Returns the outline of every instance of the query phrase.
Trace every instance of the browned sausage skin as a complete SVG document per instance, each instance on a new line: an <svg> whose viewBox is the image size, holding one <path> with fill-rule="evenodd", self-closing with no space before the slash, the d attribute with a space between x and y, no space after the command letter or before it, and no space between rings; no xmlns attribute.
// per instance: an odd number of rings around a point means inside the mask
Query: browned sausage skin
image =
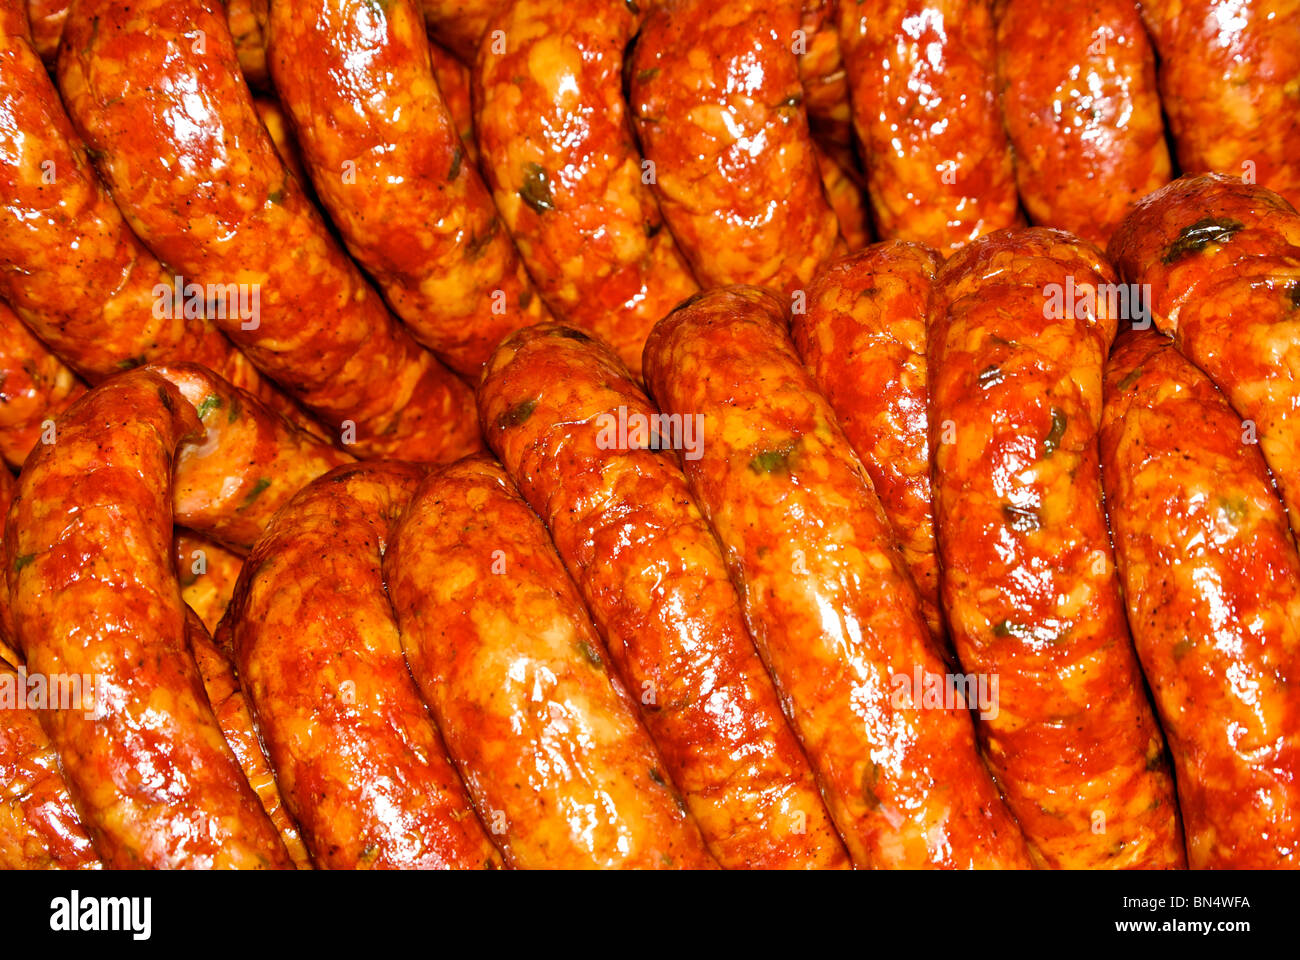
<svg viewBox="0 0 1300 960"><path fill-rule="evenodd" d="M998 10L998 64L1003 115L1016 155L1016 176L1021 199L1034 223L1064 229L1102 245L1138 199L1169 182L1171 170L1156 82L1154 55L1134 0L1005 0Z"/></svg>
<svg viewBox="0 0 1300 960"><path fill-rule="evenodd" d="M1097 433L1101 413L1103 364L1118 323L1102 299L1077 301L1065 291L1114 284L1114 273L1096 248L1062 231L1033 228L992 233L957 253L941 267L928 335L929 420L934 463L934 511L941 562L941 594L953 643L964 669L1000 678L999 712L979 724L987 755L1030 842L1052 867L1178 867L1185 860L1163 740L1143 689L1143 681L1129 636L1103 508Z"/></svg>
<svg viewBox="0 0 1300 960"><path fill-rule="evenodd" d="M944 633L938 598L938 570L932 515L927 406L925 325L931 307L935 274L941 261L932 249L905 241L892 241L872 246L858 254L833 262L813 281L806 310L792 314L791 331L797 349L834 410L867 473L896 534L921 600L924 617L936 638Z"/></svg>
<svg viewBox="0 0 1300 960"><path fill-rule="evenodd" d="M239 674L289 810L318 866L334 869L381 868L440 869L499 866L500 859L478 819L407 669L393 614L385 594L381 564L392 530L425 471L414 465L393 461L343 466L308 486L278 513L245 564L228 616Z"/></svg>
<svg viewBox="0 0 1300 960"><path fill-rule="evenodd" d="M558 551L586 601L616 669L640 705L640 713L714 855L725 868L846 867L848 860L822 803L807 760L784 716L776 693L749 636L719 548L693 500L672 452L649 449L661 418L611 349L571 327L548 323L514 334L493 355L479 389L480 414L489 442L526 499L547 524ZM684 444L684 432L662 434L662 442Z"/></svg>
<svg viewBox="0 0 1300 960"><path fill-rule="evenodd" d="M461 137L433 76L429 45L416 0L392 0L379 6L368 0L278 0L271 12L271 65L281 99L291 115L316 190L352 253L378 284L413 336L463 375L474 379L494 346L507 334L546 316L477 169L466 157Z"/></svg>
<svg viewBox="0 0 1300 960"><path fill-rule="evenodd" d="M43 439L52 439L50 427L56 417L84 392L84 383L23 325L8 305L0 300L0 457L11 467L20 468L33 447Z"/></svg>
<svg viewBox="0 0 1300 960"><path fill-rule="evenodd" d="M684 461L686 474L700 507L720 540L752 634L767 661L817 773L832 816L858 867L1024 867L1030 864L1028 849L977 752L965 697L949 689L950 671L937 653L889 524L858 459L786 335L781 301L772 293L755 287L729 287L702 293L662 320L646 345L647 383L664 413L703 415L707 435L700 459Z"/></svg>
<svg viewBox="0 0 1300 960"><path fill-rule="evenodd" d="M229 31L217 0L82 0L71 9L60 58L59 83L69 113L86 143L98 152L98 167L129 224L155 254L196 284L237 285L242 310L215 320L252 360L329 426L341 441L367 457L400 453L415 460L444 461L479 447L469 388L410 338L336 242L298 183L279 159L239 71ZM132 82L142 72L152 76L148 86Z"/></svg>
<svg viewBox="0 0 1300 960"><path fill-rule="evenodd" d="M1144 199L1116 232L1107 249L1125 279L1145 293L1153 324L1174 339L1180 351L1210 376L1240 415L1242 439L1258 443L1287 506L1293 531L1300 531L1300 345L1293 331L1300 316L1300 215L1278 194L1225 175L1186 176Z"/></svg>
<svg viewBox="0 0 1300 960"><path fill-rule="evenodd" d="M1294 693L1300 670L1300 560L1259 447L1242 441L1240 419L1206 376L1178 353L1168 338L1152 331L1123 335L1107 366L1105 406L1100 437L1107 505L1134 638L1171 747L1191 868L1271 868L1300 865L1300 700Z"/></svg>
<svg viewBox="0 0 1300 960"><path fill-rule="evenodd" d="M93 710L49 710L40 716L92 841L108 867L290 867L291 859L229 747L209 705L199 672L186 644L185 611L171 560L171 476L175 449L201 429L195 411L172 384L146 369L121 375L86 395L59 420L57 444L41 447L29 458L8 516L3 555L19 642L31 672L47 676L93 676Z"/></svg>
<svg viewBox="0 0 1300 960"><path fill-rule="evenodd" d="M500 466L472 457L431 474L418 490L385 558L385 571L410 667L482 816L511 866L522 868L706 868L716 866L620 681L611 674L599 638L542 525L510 485Z"/></svg>

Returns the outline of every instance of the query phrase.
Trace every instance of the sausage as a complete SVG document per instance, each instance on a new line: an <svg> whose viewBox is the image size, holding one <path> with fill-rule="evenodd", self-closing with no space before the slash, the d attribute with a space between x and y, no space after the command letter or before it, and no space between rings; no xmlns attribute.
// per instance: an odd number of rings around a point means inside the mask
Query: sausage
<svg viewBox="0 0 1300 960"><path fill-rule="evenodd" d="M641 19L621 0L574 0L561 4L538 0L516 0L492 25L481 46L474 71L476 126L486 176L504 220L553 315L610 343L633 371L638 373L645 336L660 317L698 287L670 232L666 231L627 120L623 98L623 54Z"/></svg>
<svg viewBox="0 0 1300 960"><path fill-rule="evenodd" d="M0 869L99 869L101 864L82 825L59 770L57 757L39 723L36 710L26 708L28 677L0 659Z"/></svg>
<svg viewBox="0 0 1300 960"><path fill-rule="evenodd" d="M254 106L272 142L278 156L286 168L306 189L310 185L302 161L301 153L286 116L278 101L259 96L254 99Z"/></svg>
<svg viewBox="0 0 1300 960"><path fill-rule="evenodd" d="M896 536L920 598L922 613L934 636L942 637L944 631L938 598L938 569L931 502L930 453L928 438L925 323L933 300L934 279L941 260L931 248L905 241L888 241L832 263L813 281L807 311L792 315L791 330L796 348L833 410L868 475Z"/></svg>
<svg viewBox="0 0 1300 960"><path fill-rule="evenodd" d="M1191 175L1212 171L1241 177L1280 193L1293 205L1300 206L1300 54L1300 0L1176 0L1143 0L1140 7L1160 59L1159 88L1182 171Z"/></svg>
<svg viewBox="0 0 1300 960"><path fill-rule="evenodd" d="M1130 641L1103 508L1098 446L1103 364L1118 323L1102 296L1093 305L1067 294L1068 282L1095 290L1114 283L1114 273L1094 246L1058 230L1030 228L996 232L959 251L941 267L928 331L929 427L934 460L934 516L941 563L941 595L953 644L964 669L1000 677L1000 710L980 725L985 752L1025 833L1049 867L1183 867L1184 854L1163 740L1143 690L1143 679Z"/></svg>
<svg viewBox="0 0 1300 960"><path fill-rule="evenodd" d="M15 648L16 642L16 628L13 618L9 595L7 578L0 576L0 658L13 666L24 666L24 659ZM15 479L7 469L0 469L0 518L6 517L10 506L15 487ZM3 556L3 524L0 522L0 556Z"/></svg>
<svg viewBox="0 0 1300 960"><path fill-rule="evenodd" d="M228 615L239 676L276 774L285 803L317 865L329 869L494 867L501 861L479 821L406 667L396 623L385 594L381 563L395 525L424 472L416 465L394 461L342 466L304 489L278 513L244 565Z"/></svg>
<svg viewBox="0 0 1300 960"><path fill-rule="evenodd" d="M1292 332L1300 315L1300 216L1281 196L1222 174L1183 178L1144 199L1116 232L1108 251L1126 281L1149 293L1147 306L1156 327L1173 337L1180 351L1209 375L1243 419L1240 430L1243 441L1258 442L1287 507L1293 531L1300 531L1300 419L1295 412L1300 401L1300 349Z"/></svg>
<svg viewBox="0 0 1300 960"><path fill-rule="evenodd" d="M1034 223L1065 229L1101 246L1137 200L1168 182L1172 173L1156 81L1154 53L1133 0L1006 0L998 14L998 67L1003 115L1016 158L1016 175L1020 197Z"/></svg>
<svg viewBox="0 0 1300 960"><path fill-rule="evenodd" d="M955 689L947 692L950 672L935 650L888 521L852 448L785 334L782 303L774 293L754 287L732 287L705 292L662 320L646 345L646 382L664 413L701 415L708 431L699 459L683 461L690 488L720 541L752 635L762 651L818 776L832 817L858 867L1024 867L1030 864L1026 845L978 754L966 701Z"/></svg>
<svg viewBox="0 0 1300 960"><path fill-rule="evenodd" d="M296 825L285 810L277 785L228 654L215 643L193 609L187 610L187 635L191 653L199 670L207 697L216 718L249 783L275 827L295 865L300 869L311 869L311 860Z"/></svg>
<svg viewBox="0 0 1300 960"><path fill-rule="evenodd" d="M721 4L701 0L671 0L647 15L631 59L629 100L646 159L653 164L655 190L665 220L703 287L750 282L790 293L808 283L823 263L844 252L835 215L824 195L803 102L797 61L789 39L799 27L799 6L791 0L750 0Z"/></svg>
<svg viewBox="0 0 1300 960"><path fill-rule="evenodd" d="M599 638L540 521L521 500L498 465L474 457L435 471L420 485L385 557L385 573L409 665L481 814L510 865L517 868L703 868L715 865L620 681L610 673Z"/></svg>
<svg viewBox="0 0 1300 960"><path fill-rule="evenodd" d="M171 384L146 369L117 376L80 399L58 422L58 444L38 447L28 459L9 513L4 541L4 557L18 642L33 675L95 675L94 710L45 710L40 717L92 842L106 867L292 867L292 861L228 745L208 703L197 666L187 648L185 614L172 562L171 462L178 444L201 429L193 408Z"/></svg>
<svg viewBox="0 0 1300 960"><path fill-rule="evenodd" d="M512 331L546 316L474 164L467 162L459 133L434 80L428 43L416 0L395 0L378 6L366 0L282 0L272 8L270 62L276 86L296 128L303 154L319 196L354 256L374 279L412 335L465 377L474 378L497 343Z"/></svg>
<svg viewBox="0 0 1300 960"><path fill-rule="evenodd" d="M224 13L215 0L87 0L74 6L66 26L58 79L69 114L85 142L101 154L99 170L130 225L155 255L199 284L234 284L256 310L230 311L215 320L251 359L363 456L401 454L432 462L460 455L479 446L470 390L409 337L337 244L301 188L280 162L239 72ZM133 82L141 74L152 78L148 86Z"/></svg>
<svg viewBox="0 0 1300 960"><path fill-rule="evenodd" d="M183 601L199 618L209 633L214 633L229 604L244 559L242 555L206 538L178 528L175 533L173 548L174 562Z"/></svg>
<svg viewBox="0 0 1300 960"><path fill-rule="evenodd" d="M859 250L871 241L871 229L869 215L857 174L824 149L815 146L815 152L825 195L835 214L847 250L851 252Z"/></svg>
<svg viewBox="0 0 1300 960"><path fill-rule="evenodd" d="M1011 154L996 97L995 30L987 0L867 0L839 5L839 36L849 81L854 125L865 156L869 191L879 237L925 242L945 256L984 233L1021 223Z"/></svg>
<svg viewBox="0 0 1300 960"><path fill-rule="evenodd" d="M48 424L85 391L84 383L22 324L9 306L0 300L0 457L11 467L20 468L31 450L48 431Z"/></svg>
<svg viewBox="0 0 1300 960"><path fill-rule="evenodd" d="M224 0L228 25L241 71L250 87L262 91L267 91L273 88L267 59L267 38L270 0Z"/></svg>
<svg viewBox="0 0 1300 960"><path fill-rule="evenodd" d="M800 34L795 36L799 71L810 127L817 139L838 147L849 147L852 135L852 120L846 72L843 63L837 27L836 0L802 0Z"/></svg>
<svg viewBox="0 0 1300 960"><path fill-rule="evenodd" d="M58 48L71 0L26 0L26 11L29 20L33 47L40 57L48 64L53 64Z"/></svg>
<svg viewBox="0 0 1300 960"><path fill-rule="evenodd" d="M847 867L847 856L822 803L808 761L781 711L780 701L749 636L719 548L693 500L681 470L660 442L683 448L686 433L663 420L611 349L573 328L549 323L519 332L503 343L486 366L477 399L489 442L524 497L548 526L557 550L583 596L619 676L641 705L640 713L714 856L724 868Z"/></svg>
<svg viewBox="0 0 1300 960"><path fill-rule="evenodd" d="M450 52L439 44L431 41L429 47L432 70L444 103L459 134L466 161L475 168L479 167L480 157L473 125L472 84L471 71Z"/></svg>
<svg viewBox="0 0 1300 960"><path fill-rule="evenodd" d="M176 468L173 483L173 508L177 522L240 553L249 551L277 510L305 485L334 467L351 461L352 457L298 429L251 396L194 364L154 364L144 369L170 382L193 409L204 433L181 444L175 456Z"/></svg>
<svg viewBox="0 0 1300 960"><path fill-rule="evenodd" d="M1240 420L1210 380L1161 335L1150 331L1122 336L1107 367L1100 441L1107 506L1134 639L1170 744L1191 868L1271 868L1300 865L1300 784L1295 776L1300 748L1300 701L1293 693L1300 674L1300 560L1266 466L1257 446L1241 442Z"/></svg>
<svg viewBox="0 0 1300 960"><path fill-rule="evenodd" d="M432 38L453 52L463 62L473 64L480 41L491 19L509 4L511 0L421 0L421 6L426 24Z"/></svg>
<svg viewBox="0 0 1300 960"><path fill-rule="evenodd" d="M157 358L200 362L247 389L260 390L256 372L208 320L179 311L157 311L155 287L173 288L173 276L140 245L95 174L44 67L30 44L21 0L0 0L0 198L0 292L24 323L68 365L92 382Z"/></svg>

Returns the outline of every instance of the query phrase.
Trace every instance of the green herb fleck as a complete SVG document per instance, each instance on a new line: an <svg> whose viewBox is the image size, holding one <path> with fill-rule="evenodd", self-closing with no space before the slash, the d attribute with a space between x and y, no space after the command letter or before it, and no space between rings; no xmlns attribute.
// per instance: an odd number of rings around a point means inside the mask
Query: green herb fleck
<svg viewBox="0 0 1300 960"><path fill-rule="evenodd" d="M1300 281L1295 281L1289 287L1289 298L1293 307L1300 309Z"/></svg>
<svg viewBox="0 0 1300 960"><path fill-rule="evenodd" d="M1181 661L1194 647L1194 642L1188 638L1184 638L1175 644L1172 651L1175 661Z"/></svg>
<svg viewBox="0 0 1300 960"><path fill-rule="evenodd" d="M504 429L521 425L526 422L536 408L538 398L530 398L521 402L499 416L497 420L498 429Z"/></svg>
<svg viewBox="0 0 1300 960"><path fill-rule="evenodd" d="M592 338L582 331L569 327L558 327L550 330L550 335L557 337L574 340L580 342L591 342Z"/></svg>
<svg viewBox="0 0 1300 960"><path fill-rule="evenodd" d="M447 178L448 183L456 180L462 167L463 159L463 150L460 144L457 144L454 149L450 166Z"/></svg>
<svg viewBox="0 0 1300 960"><path fill-rule="evenodd" d="M603 668L603 663L599 654L593 646L585 641L578 641L577 646L578 651L589 664L597 668Z"/></svg>
<svg viewBox="0 0 1300 960"><path fill-rule="evenodd" d="M1068 419L1065 414L1056 408L1051 408L1050 423L1049 431L1043 442L1044 456L1050 456L1057 450L1066 430Z"/></svg>
<svg viewBox="0 0 1300 960"><path fill-rule="evenodd" d="M497 231L499 220L494 216L483 233L472 236L466 247L466 257L471 260L478 259L488 247Z"/></svg>
<svg viewBox="0 0 1300 960"><path fill-rule="evenodd" d="M209 395L204 397L197 409L197 416L202 421L211 410L219 409L222 404L221 398L215 395Z"/></svg>
<svg viewBox="0 0 1300 960"><path fill-rule="evenodd" d="M20 571L30 564L35 560L36 554L27 554L16 557L14 563L14 567L15 571Z"/></svg>
<svg viewBox="0 0 1300 960"><path fill-rule="evenodd" d="M1002 637L1011 637L1024 638L1027 632L1026 628L1008 619L1004 619L993 624L992 631L995 636Z"/></svg>
<svg viewBox="0 0 1300 960"><path fill-rule="evenodd" d="M873 761L868 761L868 765L864 768L861 783L863 799L869 809L873 810L879 807L880 801L877 791L880 779L880 766Z"/></svg>
<svg viewBox="0 0 1300 960"><path fill-rule="evenodd" d="M555 209L554 199L546 171L542 166L536 163L530 162L524 165L523 185L519 192L519 196L538 214Z"/></svg>
<svg viewBox="0 0 1300 960"><path fill-rule="evenodd" d="M653 782L662 787L666 787L666 783L661 773L655 768L653 767L649 769L649 775Z"/></svg>
<svg viewBox="0 0 1300 960"><path fill-rule="evenodd" d="M637 82L642 83L648 82L658 75L659 71L659 67L641 69L637 71L635 78Z"/></svg>
<svg viewBox="0 0 1300 960"><path fill-rule="evenodd" d="M1163 257L1163 263L1171 264L1201 251L1208 245L1225 243L1244 227L1242 222L1229 218L1205 217L1186 227L1180 232L1178 237L1169 247Z"/></svg>
<svg viewBox="0 0 1300 960"><path fill-rule="evenodd" d="M1229 522L1238 523L1247 517L1249 513L1249 506L1244 496L1234 498L1220 498L1219 505L1221 511Z"/></svg>
<svg viewBox="0 0 1300 960"><path fill-rule="evenodd" d="M267 198L270 203L278 205L282 203L284 198L284 188L279 188L269 193Z"/></svg>
<svg viewBox="0 0 1300 960"><path fill-rule="evenodd" d="M1122 392L1130 388L1139 379L1144 369L1140 366L1135 368L1122 379L1117 385L1117 389Z"/></svg>
<svg viewBox="0 0 1300 960"><path fill-rule="evenodd" d="M789 473L791 468L791 462L799 447L799 439L793 439L776 447L761 452L752 458L748 465L750 470L756 473Z"/></svg>
<svg viewBox="0 0 1300 960"><path fill-rule="evenodd" d="M1009 526L1017 532L1022 533L1032 532L1040 529L1041 523L1038 513L1032 508L1019 507L1009 504L1003 504L1002 511Z"/></svg>
<svg viewBox="0 0 1300 960"><path fill-rule="evenodd" d="M252 505L255 501L273 482L269 479L264 477L258 479L255 483L252 489L245 498L239 509L242 510L247 508Z"/></svg>
<svg viewBox="0 0 1300 960"><path fill-rule="evenodd" d="M147 358L142 355L125 358L116 362L115 367L119 370L129 370L143 365L147 362Z"/></svg>
<svg viewBox="0 0 1300 960"><path fill-rule="evenodd" d="M242 402L236 397L232 397L228 412L228 423L233 424L238 420L242 412Z"/></svg>

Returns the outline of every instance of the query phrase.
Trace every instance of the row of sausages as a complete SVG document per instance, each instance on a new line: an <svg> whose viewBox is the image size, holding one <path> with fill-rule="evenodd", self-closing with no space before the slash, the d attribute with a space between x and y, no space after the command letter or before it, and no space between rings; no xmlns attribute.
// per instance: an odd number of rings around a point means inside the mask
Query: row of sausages
<svg viewBox="0 0 1300 960"><path fill-rule="evenodd" d="M422 867L1294 867L1299 856L1300 562L1295 543L1297 361L1292 330L1300 316L1300 215L1276 194L1225 176L1186 177L1140 201L1107 252L1060 230L1017 227L978 239L945 261L920 244L891 240L836 261L815 279L805 313L768 288L729 285L687 298L653 327L643 355L644 388L613 347L568 324L545 322L510 335L493 351L476 392L477 419L497 462L476 455L436 470L397 461L353 462L200 367L153 365L114 378L73 404L22 470L4 534L10 655L36 674L101 673L108 685L96 713L6 711L0 768L10 783L0 853L23 865ZM183 601L169 538L173 521L247 556L213 641ZM1121 281L1149 286L1152 329L1108 296ZM949 683L963 675L996 682L992 699Z"/></svg>
<svg viewBox="0 0 1300 960"><path fill-rule="evenodd" d="M0 339L18 403L4 413L32 436L83 387L142 362L199 362L357 454L444 463L479 448L471 388L492 348L512 330L553 318L606 340L638 376L647 332L668 309L700 288L739 283L764 285L801 299L822 267L865 242L872 219L881 238L923 242L945 256L980 234L1032 220L1102 243L1136 200L1170 179L1162 106L1184 171L1221 170L1300 198L1300 4L1175 2L1090 2L903 0L775 2L466 0L236 0L4 1L0 5L0 299ZM254 319L203 304L158 316L155 290L178 275L186 282L256 289L260 299ZM856 131L872 215L860 203L851 131ZM277 93L282 106L253 96L249 84Z"/></svg>

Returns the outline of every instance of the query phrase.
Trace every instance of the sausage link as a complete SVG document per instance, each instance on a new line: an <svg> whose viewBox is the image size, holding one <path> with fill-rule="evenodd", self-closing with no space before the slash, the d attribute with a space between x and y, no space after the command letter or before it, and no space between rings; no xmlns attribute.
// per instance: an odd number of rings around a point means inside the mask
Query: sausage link
<svg viewBox="0 0 1300 960"><path fill-rule="evenodd" d="M172 359L198 361L247 389L259 390L257 373L208 320L176 310L170 318L156 308L155 287L172 288L173 276L141 246L93 170L45 68L30 45L22 0L0 0L0 211L0 291L21 319L70 367L93 382L153 359Z"/></svg>
<svg viewBox="0 0 1300 960"><path fill-rule="evenodd" d="M543 297L556 317L595 334L613 346L628 366L638 373L645 336L660 317L698 287L670 232L665 231L654 194L646 184L623 98L623 54L640 21L622 0L573 0L560 5L541 0L516 0L497 20L480 48L474 74L477 132L487 178L506 223Z"/></svg>
<svg viewBox="0 0 1300 960"><path fill-rule="evenodd" d="M254 106L269 135L278 156L286 168L306 189L310 184L303 166L301 152L288 120L279 102L270 98L260 96L254 98Z"/></svg>
<svg viewBox="0 0 1300 960"><path fill-rule="evenodd" d="M4 556L18 640L32 674L95 676L94 715L82 710L44 710L41 718L88 833L107 867L290 867L293 863L228 745L208 703L201 677L187 646L185 616L172 561L171 479L174 450L201 427L193 408L171 384L146 369L117 376L82 398L59 420L57 444L39 447L27 460L7 521Z"/></svg>
<svg viewBox="0 0 1300 960"><path fill-rule="evenodd" d="M932 698L924 690L946 688L949 671L935 650L888 522L858 459L785 333L781 301L771 292L749 286L708 291L679 308L656 327L646 347L646 380L664 413L702 415L708 433L700 459L685 461L685 472L698 503L719 537L751 631L778 685L821 783L832 816L858 867L964 867L1029 866L1027 847L976 750L972 722L961 697Z"/></svg>
<svg viewBox="0 0 1300 960"><path fill-rule="evenodd" d="M934 636L942 637L944 630L938 599L938 568L932 514L926 378L926 320L932 303L934 279L941 260L930 248L904 241L882 243L829 265L812 284L807 312L792 315L792 335L799 354L817 382L864 467L901 546L903 555L919 594L922 613Z"/></svg>
<svg viewBox="0 0 1300 960"><path fill-rule="evenodd" d="M102 866L82 825L59 770L57 757L40 725L36 711L26 706L28 678L0 659L0 869L97 869Z"/></svg>
<svg viewBox="0 0 1300 960"><path fill-rule="evenodd" d="M796 36L799 71L810 127L818 140L840 147L848 147L852 137L852 118L846 73L841 53L837 25L836 0L803 0L801 8L801 36Z"/></svg>
<svg viewBox="0 0 1300 960"><path fill-rule="evenodd" d="M620 681L609 673L599 638L540 521L519 498L499 466L474 457L432 473L417 492L385 558L385 572L411 670L442 731L480 812L512 867L525 868L699 868L715 866L695 824L663 771L663 763Z"/></svg>
<svg viewBox="0 0 1300 960"><path fill-rule="evenodd" d="M479 167L480 157L473 122L472 87L471 71L449 51L437 43L430 41L429 49L433 73L447 110L460 137L465 159L475 168Z"/></svg>
<svg viewBox="0 0 1300 960"><path fill-rule="evenodd" d="M29 20L33 47L42 60L51 65L54 63L71 0L26 0L26 10Z"/></svg>
<svg viewBox="0 0 1300 960"><path fill-rule="evenodd" d="M156 256L200 283L241 284L258 295L258 315L246 320L229 315L216 321L256 364L366 457L400 452L414 459L438 461L478 447L470 390L408 336L334 240L297 181L282 165L240 75L224 14L216 0L86 0L75 5L67 23L59 68L60 86L68 111L86 143L100 153L100 170L129 223ZM134 82L142 74L152 78L148 86Z"/></svg>
<svg viewBox="0 0 1300 960"><path fill-rule="evenodd" d="M934 452L934 513L941 560L941 596L954 646L965 669L1000 678L999 712L980 724L986 753L1028 838L1051 867L1182 867L1182 842L1162 737L1144 693L1143 681L1128 633L1103 507L1097 435L1101 412L1103 364L1117 326L1103 299L1096 305L1067 300L1068 283L1096 288L1114 282L1113 272L1093 246L1059 230L1034 228L995 232L959 252L940 269L928 336L931 448Z"/></svg>
<svg viewBox="0 0 1300 960"><path fill-rule="evenodd" d="M343 466L304 489L278 513L244 565L229 614L237 669L288 807L316 863L330 869L494 867L501 862L474 811L407 669L393 613L386 597L381 564L393 528L424 473L422 467L397 461Z"/></svg>
<svg viewBox="0 0 1300 960"><path fill-rule="evenodd" d="M187 610L187 636L190 650L198 667L209 702L226 739L270 820L274 825L295 865L300 869L312 869L311 860L297 827L284 808L278 787L259 738L229 655L212 640L207 629L193 609Z"/></svg>
<svg viewBox="0 0 1300 960"><path fill-rule="evenodd" d="M6 303L0 300L0 457L11 467L20 469L28 454L47 431L47 422L55 418L84 392L84 383L22 324Z"/></svg>
<svg viewBox="0 0 1300 960"><path fill-rule="evenodd" d="M1190 175L1211 171L1240 176L1280 193L1292 204L1300 207L1300 0L1143 0L1140 6L1160 60L1159 76L1160 92L1181 169Z"/></svg>
<svg viewBox="0 0 1300 960"><path fill-rule="evenodd" d="M1241 435L1248 442L1258 442L1287 506L1293 531L1300 531L1300 347L1293 332L1300 317L1300 215L1278 194L1223 175L1185 177L1144 199L1116 232L1109 250L1124 279L1149 292L1149 308L1156 327L1173 337L1180 351L1212 378L1242 418Z"/></svg>
<svg viewBox="0 0 1300 960"><path fill-rule="evenodd" d="M236 582L244 560L244 556L213 541L179 528L175 533L173 548L174 561L183 601L197 615L209 633L214 633L231 600Z"/></svg>
<svg viewBox="0 0 1300 960"><path fill-rule="evenodd" d="M1004 130L996 98L995 30L987 0L867 0L839 5L839 34L849 81L855 128L864 150L870 197L880 238L913 240L929 244L945 256L984 233L1021 223L1010 147Z"/></svg>
<svg viewBox="0 0 1300 960"><path fill-rule="evenodd" d="M1178 794L1191 868L1264 868L1300 865L1300 702L1294 694L1300 671L1300 560L1262 455L1254 445L1242 442L1239 418L1209 379L1157 332L1122 336L1107 368L1100 443L1107 502L1133 635L1173 754Z"/></svg>
<svg viewBox="0 0 1300 960"><path fill-rule="evenodd" d="M193 408L204 434L182 444L176 454L176 468L173 486L173 508L178 522L238 552L246 552L255 543L276 511L304 486L333 467L352 461L350 456L300 430L251 396L194 364L153 364L145 369L170 382Z"/></svg>
<svg viewBox="0 0 1300 960"><path fill-rule="evenodd" d="M792 37L799 28L799 5L792 0L743 0L721 4L705 0L671 0L646 16L631 62L630 102L646 159L653 164L655 189L664 218L703 286L751 282L788 292L807 284L823 263L844 252L835 215L824 194L805 109Z"/></svg>
<svg viewBox="0 0 1300 960"><path fill-rule="evenodd" d="M473 63L481 40L491 19L509 4L510 0L420 0L421 9L431 37L452 51L464 63Z"/></svg>
<svg viewBox="0 0 1300 960"><path fill-rule="evenodd" d="M573 328L547 323L509 337L488 363L477 397L488 440L522 494L548 526L557 550L586 601L621 679L640 701L641 715L714 856L724 868L845 867L848 859L820 798L808 761L781 711L780 702L745 627L738 600L712 532L700 514L672 454L657 451L657 438L682 446L686 434L671 431L612 350Z"/></svg>
<svg viewBox="0 0 1300 960"><path fill-rule="evenodd" d="M1138 199L1167 183L1172 173L1156 82L1154 53L1134 1L1126 0L1005 0L998 13L998 65L1003 115L1016 157L1016 175L1021 199L1034 223L1065 229L1101 246Z"/></svg>
<svg viewBox="0 0 1300 960"><path fill-rule="evenodd" d="M412 335L465 377L475 378L496 344L512 331L546 316L475 165L466 161L460 135L434 80L427 37L416 0L391 0L381 6L367 0L279 0L272 9L270 62L278 91L294 123L316 190L355 258L370 273Z"/></svg>
<svg viewBox="0 0 1300 960"><path fill-rule="evenodd" d="M242 74L251 88L261 91L268 91L273 89L267 57L267 38L270 0L223 0L226 10L226 18Z"/></svg>
<svg viewBox="0 0 1300 960"><path fill-rule="evenodd" d="M863 191L858 182L857 175L824 149L815 146L815 152L825 195L835 214L847 250L851 252L859 250L871 241L871 226Z"/></svg>

